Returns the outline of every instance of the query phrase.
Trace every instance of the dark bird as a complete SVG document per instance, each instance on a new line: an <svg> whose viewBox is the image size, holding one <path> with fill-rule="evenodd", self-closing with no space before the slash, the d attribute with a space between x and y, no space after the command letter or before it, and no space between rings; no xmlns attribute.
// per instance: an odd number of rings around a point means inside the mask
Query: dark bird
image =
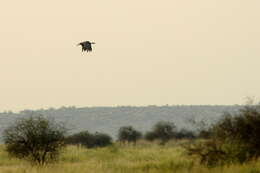
<svg viewBox="0 0 260 173"><path fill-rule="evenodd" d="M86 41L84 42L82 42L78 44L78 46L81 45L82 47L82 52L84 51L88 51L86 52L91 51L92 51L92 44L96 44L94 42Z"/></svg>

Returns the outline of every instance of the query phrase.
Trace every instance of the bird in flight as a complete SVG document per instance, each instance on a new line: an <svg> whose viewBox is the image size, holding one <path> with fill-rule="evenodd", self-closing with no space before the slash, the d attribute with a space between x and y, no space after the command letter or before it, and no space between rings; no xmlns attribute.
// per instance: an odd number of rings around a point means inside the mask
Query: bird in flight
<svg viewBox="0 0 260 173"><path fill-rule="evenodd" d="M86 52L91 51L92 51L92 44L96 44L94 42L86 41L79 43L78 46L81 45L82 47L82 52L84 51L88 51Z"/></svg>

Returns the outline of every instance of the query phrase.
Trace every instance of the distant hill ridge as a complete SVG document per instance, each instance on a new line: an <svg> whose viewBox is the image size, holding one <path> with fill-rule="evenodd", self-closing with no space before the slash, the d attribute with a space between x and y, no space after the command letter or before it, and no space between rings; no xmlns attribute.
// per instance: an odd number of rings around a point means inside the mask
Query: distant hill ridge
<svg viewBox="0 0 260 173"><path fill-rule="evenodd" d="M65 122L69 129L71 129L71 133L78 132L84 130L88 130L92 132L105 132L116 138L118 129L122 126L131 125L137 129L144 132L150 130L155 123L162 120L174 122L179 129L185 127L190 129L194 128L189 122L190 119L197 121L206 120L204 121L212 122L220 118L224 112L236 112L244 106L240 105L234 105L230 106L220 105L177 105L171 106L167 105L163 106L151 106L142 106L138 107L132 106L104 107L84 107L80 108L72 107L63 107L56 109L53 108L36 110L25 110L18 113L6 112L0 113L0 135L7 126L14 122L15 118L41 114L49 117L53 117L55 120Z"/></svg>

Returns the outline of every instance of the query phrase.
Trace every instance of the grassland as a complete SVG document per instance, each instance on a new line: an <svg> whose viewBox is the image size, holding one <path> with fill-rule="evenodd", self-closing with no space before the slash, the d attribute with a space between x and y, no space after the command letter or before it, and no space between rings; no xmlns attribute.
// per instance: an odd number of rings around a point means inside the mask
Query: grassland
<svg viewBox="0 0 260 173"><path fill-rule="evenodd" d="M199 164L196 158L191 158L185 154L184 150L179 144L170 143L165 146L143 142L138 144L135 146L120 146L118 143L108 147L95 149L86 149L81 147L69 146L64 150L58 162L56 163L41 167L33 166L26 161L10 158L4 150L4 146L0 145L0 173L210 173L260 173L260 161L257 161L241 165L235 164L227 166L211 168L211 169Z"/></svg>

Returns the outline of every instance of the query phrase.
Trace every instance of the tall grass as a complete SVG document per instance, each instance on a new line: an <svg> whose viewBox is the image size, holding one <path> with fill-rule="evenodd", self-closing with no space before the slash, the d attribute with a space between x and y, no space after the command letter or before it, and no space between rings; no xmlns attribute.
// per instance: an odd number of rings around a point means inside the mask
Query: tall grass
<svg viewBox="0 0 260 173"><path fill-rule="evenodd" d="M210 169L204 166L200 165L194 160L185 155L184 149L178 145L173 143L170 143L165 146L156 145L158 144L141 142L135 146L130 145L128 146L121 146L118 144L103 148L91 149L87 149L75 146L68 146L57 163L41 167L37 167L30 165L30 163L16 159L10 158L4 150L4 145L0 146L0 173L174 173L240 173L260 173L260 161L253 162L242 165L231 165L223 167L218 167Z"/></svg>

